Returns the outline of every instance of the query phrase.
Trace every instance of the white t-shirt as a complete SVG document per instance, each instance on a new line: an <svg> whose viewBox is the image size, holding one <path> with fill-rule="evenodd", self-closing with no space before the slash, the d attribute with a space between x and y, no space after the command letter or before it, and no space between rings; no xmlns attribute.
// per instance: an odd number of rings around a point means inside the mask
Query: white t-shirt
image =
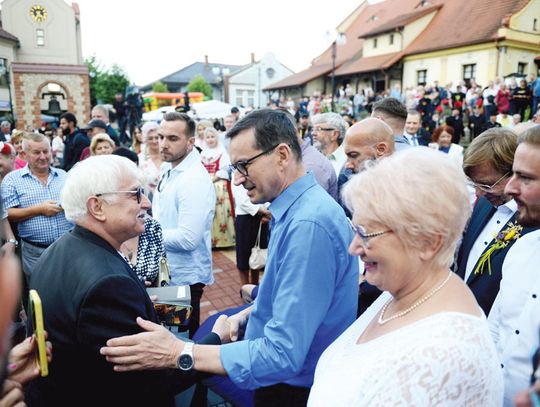
<svg viewBox="0 0 540 407"><path fill-rule="evenodd" d="M312 407L321 406L494 406L500 406L502 402L503 382L495 350L485 318L454 312L438 313L362 344L356 344L359 337L384 304L389 300L391 294L383 293L373 305L333 343L324 352L318 362L308 404Z"/></svg>

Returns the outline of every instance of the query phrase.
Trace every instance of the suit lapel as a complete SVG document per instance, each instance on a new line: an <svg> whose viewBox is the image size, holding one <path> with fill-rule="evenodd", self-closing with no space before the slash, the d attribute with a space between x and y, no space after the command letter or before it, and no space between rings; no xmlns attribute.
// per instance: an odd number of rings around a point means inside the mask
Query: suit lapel
<svg viewBox="0 0 540 407"><path fill-rule="evenodd" d="M460 249L461 257L457 274L464 278L468 258L473 245L481 232L496 211L496 209L486 199L482 197L478 201L474 209L473 214L463 238L463 239Z"/></svg>

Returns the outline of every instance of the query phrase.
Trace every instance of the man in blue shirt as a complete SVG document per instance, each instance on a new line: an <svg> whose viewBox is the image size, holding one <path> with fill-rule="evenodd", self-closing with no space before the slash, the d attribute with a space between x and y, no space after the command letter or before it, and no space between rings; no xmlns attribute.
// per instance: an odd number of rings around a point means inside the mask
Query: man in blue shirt
<svg viewBox="0 0 540 407"><path fill-rule="evenodd" d="M227 375L240 388L255 389L255 405L306 405L316 364L324 349L354 321L357 307L358 261L348 254L347 248L353 236L342 209L317 183L311 173L306 173L301 160L301 152L292 121L287 113L277 110L261 110L251 113L237 123L227 135L231 140L230 151L235 184L243 184L252 203L272 202L269 209L272 214L270 240L265 275L253 306L228 318L221 315L213 329L219 332L223 342L233 342L220 346L187 345L170 334L166 329L139 319L138 323L149 332L110 340L102 351L119 371L178 366L185 370L193 369L210 373Z"/></svg>
<svg viewBox="0 0 540 407"><path fill-rule="evenodd" d="M13 171L6 175L1 186L1 196L10 221L18 223L18 232L22 242L22 257L24 274L29 278L37 261L44 250L71 228L72 224L67 221L64 215L63 208L59 205L60 194L66 179L65 171L50 166L51 152L49 140L44 135L28 132L23 140L23 157L29 163L26 167Z"/></svg>

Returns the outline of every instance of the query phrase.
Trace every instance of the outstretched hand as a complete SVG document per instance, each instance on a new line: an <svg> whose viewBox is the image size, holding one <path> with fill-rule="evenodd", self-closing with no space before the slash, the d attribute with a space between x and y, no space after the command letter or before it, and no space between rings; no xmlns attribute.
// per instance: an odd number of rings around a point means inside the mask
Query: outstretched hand
<svg viewBox="0 0 540 407"><path fill-rule="evenodd" d="M184 342L180 341L168 330L164 327L147 320L138 317L136 322L145 332L111 339L107 341L107 346L100 349L100 353L105 356L107 361L114 364L114 370L118 372L141 370L171 368L176 368L177 359L181 352L184 346Z"/></svg>

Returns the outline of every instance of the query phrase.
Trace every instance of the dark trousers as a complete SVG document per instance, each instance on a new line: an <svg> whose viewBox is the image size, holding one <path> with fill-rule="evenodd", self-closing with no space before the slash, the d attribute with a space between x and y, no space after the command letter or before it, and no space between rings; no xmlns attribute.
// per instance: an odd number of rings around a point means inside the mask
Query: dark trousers
<svg viewBox="0 0 540 407"><path fill-rule="evenodd" d="M292 407L302 407L307 405L308 397L309 399L310 388L301 387L288 385L283 383L281 383L274 385L256 389L254 393L254 403L255 407L281 407L285 406Z"/></svg>
<svg viewBox="0 0 540 407"><path fill-rule="evenodd" d="M205 284L201 283L197 283L190 286L192 312L189 321L188 328L189 332L189 336L191 339L199 327L200 323L200 302L202 297Z"/></svg>

